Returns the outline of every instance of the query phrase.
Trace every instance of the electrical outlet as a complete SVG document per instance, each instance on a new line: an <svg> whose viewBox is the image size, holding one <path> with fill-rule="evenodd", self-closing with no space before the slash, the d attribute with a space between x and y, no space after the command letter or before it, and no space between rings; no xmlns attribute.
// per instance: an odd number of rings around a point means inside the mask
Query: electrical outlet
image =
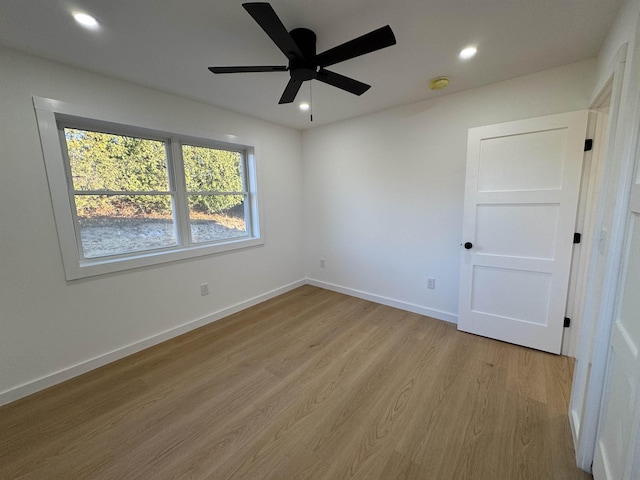
<svg viewBox="0 0 640 480"><path fill-rule="evenodd" d="M435 278L427 278L427 288L430 289L435 289L435 285L436 281Z"/></svg>
<svg viewBox="0 0 640 480"><path fill-rule="evenodd" d="M204 296L209 295L209 287L208 283L204 283L200 285L200 290L201 296Z"/></svg>
<svg viewBox="0 0 640 480"><path fill-rule="evenodd" d="M324 258L321 258L320 261L320 266L321 268L325 268L326 263Z"/></svg>

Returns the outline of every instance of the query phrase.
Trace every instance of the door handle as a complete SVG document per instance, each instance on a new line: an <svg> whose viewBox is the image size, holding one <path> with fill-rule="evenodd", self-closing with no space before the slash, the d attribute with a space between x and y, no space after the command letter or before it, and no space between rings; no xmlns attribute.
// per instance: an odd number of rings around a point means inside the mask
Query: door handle
<svg viewBox="0 0 640 480"><path fill-rule="evenodd" d="M473 246L474 245L470 242L467 242L464 244L464 248L467 249L467 250L472 248Z"/></svg>

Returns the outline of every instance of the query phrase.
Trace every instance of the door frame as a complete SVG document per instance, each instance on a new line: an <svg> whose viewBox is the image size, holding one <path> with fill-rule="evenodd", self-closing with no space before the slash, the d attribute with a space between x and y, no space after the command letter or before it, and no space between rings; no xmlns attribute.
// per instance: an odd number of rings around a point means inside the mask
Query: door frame
<svg viewBox="0 0 640 480"><path fill-rule="evenodd" d="M576 357L578 338L581 331L583 315L583 306L585 301L590 261L590 256L595 235L595 218L597 204L602 186L604 152L607 138L606 131L608 126L599 110L593 112L593 105L590 109L587 127L587 139L592 139L594 146L593 150L585 153L583 160L583 167L575 229L581 236L581 242L574 244L565 315L571 319L571 325L565 328L562 342L561 355ZM610 105L611 82L609 82L602 97L606 105Z"/></svg>
<svg viewBox="0 0 640 480"><path fill-rule="evenodd" d="M610 227L608 246L604 260L598 259L598 241L594 246L591 259L595 258L604 262L604 277L601 289L595 290L595 282L590 279L584 306L585 315L578 348L578 363L574 376L569 416L572 428L577 464L583 470L590 471L594 455L607 365L607 357L612 325L619 292L620 278L623 265L629 201L639 143L640 123L639 92L634 87L640 80L640 21L636 17L633 56L627 66L627 44L622 44L610 69L614 88L610 113L610 127L607 151L604 159L606 171L601 196L598 207L597 232L606 226ZM576 426L572 413L579 406L575 404L579 398L578 390L585 387L584 381L588 381L580 423ZM579 358L589 351L590 341L594 341L591 371L582 379L581 373L587 366ZM593 262L588 269L591 277L597 264Z"/></svg>
<svg viewBox="0 0 640 480"><path fill-rule="evenodd" d="M567 310L572 319L572 327L563 345L563 354L576 357L572 393L569 408L569 417L578 466L584 470L590 470L595 444L595 436L597 425L597 412L590 413L594 407L593 402L586 402L589 395L589 387L599 387L592 383L590 364L592 366L595 348L593 341L606 273L604 265L605 259L600 250L601 228L604 212L607 178L613 153L617 115L619 111L621 86L624 67L624 62L619 62L617 71L612 74L597 96L590 108L592 112L589 123L589 133L594 135L595 151L591 158L590 169L590 178L585 181L588 187L580 196L586 196L586 208L583 212L584 217L583 244L579 256L574 257L574 262L570 287L570 296L568 300ZM602 119L599 111L608 103L609 113L606 125L602 125ZM591 398L598 398L598 388L591 388ZM618 54L626 53L626 48Z"/></svg>

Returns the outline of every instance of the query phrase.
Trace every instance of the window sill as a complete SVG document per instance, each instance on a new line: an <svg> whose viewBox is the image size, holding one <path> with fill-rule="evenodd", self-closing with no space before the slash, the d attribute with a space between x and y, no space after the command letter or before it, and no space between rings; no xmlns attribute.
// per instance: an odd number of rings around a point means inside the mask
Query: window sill
<svg viewBox="0 0 640 480"><path fill-rule="evenodd" d="M254 247L261 246L265 243L262 238L254 237L206 245L200 245L151 251L124 256L83 260L72 265L65 265L66 280L74 280L139 268L163 264L203 256L219 254Z"/></svg>

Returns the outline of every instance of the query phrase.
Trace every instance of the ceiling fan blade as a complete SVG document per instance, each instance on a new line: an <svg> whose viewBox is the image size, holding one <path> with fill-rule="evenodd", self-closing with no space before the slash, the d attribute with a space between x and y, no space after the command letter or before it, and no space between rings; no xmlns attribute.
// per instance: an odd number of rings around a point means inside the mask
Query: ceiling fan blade
<svg viewBox="0 0 640 480"><path fill-rule="evenodd" d="M288 83L280 99L279 104L291 103L294 101L297 94L301 87L303 82L291 78Z"/></svg>
<svg viewBox="0 0 640 480"><path fill-rule="evenodd" d="M297 58L304 58L304 56L295 42L269 3L263 2L252 2L242 4L245 9L261 27L284 54L288 59Z"/></svg>
<svg viewBox="0 0 640 480"><path fill-rule="evenodd" d="M225 66L223 67L209 67L210 71L215 74L237 73L246 72L274 72L287 71L287 66Z"/></svg>
<svg viewBox="0 0 640 480"><path fill-rule="evenodd" d="M317 80L341 89L356 95L361 95L368 90L371 86L348 77L324 69L320 69L317 74Z"/></svg>
<svg viewBox="0 0 640 480"><path fill-rule="evenodd" d="M396 44L395 36L390 26L387 25L347 42L326 51L317 55L316 61L320 67L325 67L387 47Z"/></svg>

